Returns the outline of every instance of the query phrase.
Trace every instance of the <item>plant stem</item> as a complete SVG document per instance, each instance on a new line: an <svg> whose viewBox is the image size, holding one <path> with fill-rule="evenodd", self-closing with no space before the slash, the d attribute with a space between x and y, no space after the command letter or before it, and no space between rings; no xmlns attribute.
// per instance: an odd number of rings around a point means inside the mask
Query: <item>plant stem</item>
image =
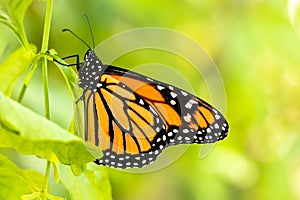
<svg viewBox="0 0 300 200"><path fill-rule="evenodd" d="M46 58L43 58L42 67L42 73L44 89L44 101L45 117L48 119L50 119L50 109L49 100L48 83L48 71L47 62Z"/></svg>
<svg viewBox="0 0 300 200"><path fill-rule="evenodd" d="M43 36L41 51L43 53L47 51L48 50L49 38L50 34L51 16L52 10L53 0L47 0L47 4L45 18ZM42 72L44 87L44 101L45 117L50 120L50 110L49 101L48 82L48 73L47 60L46 58L42 58ZM50 171L50 166L51 162L47 161L46 167L44 188L43 189L46 194L48 190L48 182Z"/></svg>
<svg viewBox="0 0 300 200"><path fill-rule="evenodd" d="M23 84L21 91L17 100L19 102L21 102L27 89L27 85L25 84Z"/></svg>
<svg viewBox="0 0 300 200"><path fill-rule="evenodd" d="M44 26L43 37L41 51L43 53L47 51L48 49L49 40L50 32L51 16L53 4L53 0L47 0L47 4L45 18L45 22Z"/></svg>
<svg viewBox="0 0 300 200"><path fill-rule="evenodd" d="M50 32L51 21L51 17L53 0L47 0L47 4L45 18L44 26L43 37L42 43L41 52L46 52L48 48ZM44 99L45 117L48 119L50 119L49 97L48 86L48 75L47 68L48 70L47 63L47 59L45 58L41 58L43 59L42 64L42 73L44 85Z"/></svg>
<svg viewBox="0 0 300 200"><path fill-rule="evenodd" d="M44 192L47 193L48 191L48 186L47 188L49 178L50 170L51 162L49 161L47 161L46 166L45 179L44 188Z"/></svg>

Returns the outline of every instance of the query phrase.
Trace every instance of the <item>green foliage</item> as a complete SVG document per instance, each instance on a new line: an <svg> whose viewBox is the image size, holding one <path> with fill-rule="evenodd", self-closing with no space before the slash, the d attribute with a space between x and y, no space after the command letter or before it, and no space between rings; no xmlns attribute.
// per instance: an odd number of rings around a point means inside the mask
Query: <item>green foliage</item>
<svg viewBox="0 0 300 200"><path fill-rule="evenodd" d="M0 0L0 22L9 26L8 31L13 30L25 51L18 49L11 53L6 61L1 63L0 74L1 101L16 106L30 125L24 126L29 130L31 125L37 125L31 118L26 107L43 114L43 102L41 88L44 84L40 74L40 64L43 59L64 61L59 58L77 53L81 56L86 50L83 44L67 34L62 34L61 29L70 28L86 41L90 41L88 28L82 14L87 13L91 20L96 43L103 41L122 31L145 27L162 27L181 32L201 45L214 61L218 67L226 89L226 114L230 127L229 137L214 147L204 159L198 159L199 145L191 146L173 165L151 173L131 174L108 169L112 186L114 199L123 200L180 199L247 199L266 200L299 199L300 171L300 128L299 123L300 111L300 70L299 43L300 5L299 0L277 1L199 1L195 0L179 1L164 0L160 1L146 0L142 2L135 0L67 1L54 1L49 49L49 53L33 48L41 46L41 29L45 23L41 18L46 1L33 1L28 11L31 0ZM69 132L74 133L75 121L71 117L70 101L75 83L76 73L74 69L56 65L49 65L50 106L51 120L65 124L64 129L58 127L44 118L34 113L34 119L42 118L42 126L59 132L40 130L42 134L24 131L19 122L13 121L9 118L10 112L1 113L0 145L17 149L16 154L4 153L22 168L29 168L44 171L44 163L40 164L21 154L39 155L40 158L69 163L65 165L56 163L54 168L54 179L50 173L48 194L74 199L93 194L92 200L98 198L111 199L111 192L106 172L103 168L83 163L74 157L77 153L87 155L93 151L75 151L86 145L78 138L70 135L67 130L71 120L72 124ZM205 93L205 84L183 60L161 51L146 50L129 52L116 60L113 64L129 69L136 68L146 63L149 67L143 71L158 75L159 80L172 82L173 77L151 63L160 63L174 69L187 80L198 96L209 101L210 94ZM11 37L5 38L6 27L1 24L0 50L1 60L5 59L17 44ZM120 40L98 53L101 59L130 45L131 41ZM42 193L31 191L22 194L28 194L27 198L34 198ZM0 185L0 199L6 199L6 193L15 191L3 191ZM8 97L12 89L12 98L22 99L22 106ZM1 174L0 182L9 183ZM209 72L209 66L199 66ZM45 183L38 187L44 192ZM171 43L176 48L180 41ZM169 147L171 153L177 147ZM187 50L187 54L198 53ZM24 62L21 66L11 65ZM24 18L26 29L22 26ZM62 183L57 185L53 179ZM18 86L22 87L20 95ZM66 111L70 117L65 117ZM44 181L46 177L38 179Z"/></svg>
<svg viewBox="0 0 300 200"><path fill-rule="evenodd" d="M37 52L35 45L30 45L26 36L23 20L26 13L32 2L31 0L6 0L0 2L0 22L12 30L20 42L22 46L13 52L0 66L0 77L1 81L0 90L0 148L13 149L21 154L28 155L34 155L40 158L47 160L46 175L44 176L33 170L23 170L3 155L0 153L0 199L21 199L25 200L38 199L49 199L56 200L63 199L50 194L48 181L49 177L50 163L53 163L54 176L57 181L61 180L65 185L73 199L82 199L86 197L92 198L96 196L100 199L111 199L111 194L110 185L106 173L99 169L85 169L86 163L91 162L102 156L102 152L98 148L91 144L86 142L64 129L49 120L50 114L48 83L48 79L47 60L52 60L54 58L63 62L56 54L55 50L47 50L49 38L52 5L52 1L48 0L46 9L45 26L43 36L43 50ZM43 74L45 117L40 116L11 98L12 91L17 80L22 76L24 77L23 86L19 95L18 101L22 100L25 93L36 70L42 64ZM73 90L75 83L76 73L73 68L57 65L73 100ZM74 176L79 176L76 182L77 187L83 186L83 189L74 191L72 187L69 187L66 177L71 180L77 178ZM71 131L75 134L74 123L72 123ZM59 170L54 163L60 163ZM61 171L62 168L67 172Z"/></svg>
<svg viewBox="0 0 300 200"><path fill-rule="evenodd" d="M0 91L4 92L7 96L11 95L12 88L14 84L17 79L28 67L32 62L33 60L33 56L32 54L27 52L24 48L21 47L11 54L10 56L4 63L0 64L0 78L2 82L0 86ZM36 49L35 48L32 44L32 49Z"/></svg>
<svg viewBox="0 0 300 200"><path fill-rule="evenodd" d="M107 172L104 168L90 163L87 167L83 174L77 177L73 175L69 168L63 165L59 165L60 179L67 189L71 191L70 195L73 200L90 199L104 200L111 199L111 190Z"/></svg>
<svg viewBox="0 0 300 200"><path fill-rule="evenodd" d="M59 162L65 164L82 164L93 161L97 157L101 157L101 152L95 147L81 140L77 137L64 130L52 122L36 114L0 93L0 114L1 118L0 147L13 148L22 154L35 155L44 158L52 162Z"/></svg>
<svg viewBox="0 0 300 200"><path fill-rule="evenodd" d="M55 62L55 63L63 76L64 79L73 100L75 97L73 95L74 87L76 79L76 73L74 68L69 67L58 64L60 63ZM49 49L49 55L51 59L55 59L62 63L68 64L67 63L55 54L58 54L54 51L56 50L51 49L50 51Z"/></svg>
<svg viewBox="0 0 300 200"><path fill-rule="evenodd" d="M20 168L11 161L6 157L0 154L0 189L1 199L20 199L21 196L25 195L30 194L33 192L38 196L37 194L42 190L45 179L45 177L39 173L35 171L31 170L24 170Z"/></svg>
<svg viewBox="0 0 300 200"><path fill-rule="evenodd" d="M21 43L24 48L28 51L31 51L26 35L25 30L23 23L24 17L28 9L32 2L32 0L23 0L25 1L17 0L1 0L0 9L0 22L4 24L12 30L15 34Z"/></svg>

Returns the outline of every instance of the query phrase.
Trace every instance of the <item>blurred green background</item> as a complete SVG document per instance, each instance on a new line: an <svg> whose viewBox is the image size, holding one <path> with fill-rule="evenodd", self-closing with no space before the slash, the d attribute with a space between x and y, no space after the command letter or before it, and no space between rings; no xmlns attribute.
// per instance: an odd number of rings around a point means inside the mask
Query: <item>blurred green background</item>
<svg viewBox="0 0 300 200"><path fill-rule="evenodd" d="M194 144L173 164L163 169L148 173L130 173L109 169L113 195L115 200L190 199L273 199L300 199L300 128L299 124L300 114L300 39L298 9L293 10L289 6L298 1L259 1L223 1L219 0L205 1L189 0L181 1L177 0L145 1L130 0L126 1L119 0L111 1L105 0L69 1L54 1L50 42L50 47L56 50L61 57L74 54L84 55L86 47L71 36L60 31L64 28L70 28L89 42L90 38L89 31L83 15L87 13L92 23L96 44L122 31L143 27L162 27L181 32L194 40L202 46L217 65L223 79L226 95L226 110L222 111L228 120L230 127L229 137L218 143L206 158L199 159L200 146ZM125 56L116 61L117 65L130 69L143 63L151 62L152 57L157 62L161 61L173 68L188 80L196 95L205 99L209 97L203 88L203 81L192 76L176 57L161 55L152 51ZM72 101L57 69L53 65L50 69L50 89L51 119L64 128L68 128L72 115ZM40 47L43 27L45 3L35 0L25 18L26 30L30 41ZM39 113L43 114L43 98L41 73L37 72L22 103ZM19 44L9 29L0 25L0 62L4 61ZM44 173L46 162L32 156L23 156L13 151L4 151L23 168L32 168ZM66 192L61 184L57 184L51 183L51 193L64 196ZM111 46L110 51L118 47ZM18 92L17 86L14 93Z"/></svg>

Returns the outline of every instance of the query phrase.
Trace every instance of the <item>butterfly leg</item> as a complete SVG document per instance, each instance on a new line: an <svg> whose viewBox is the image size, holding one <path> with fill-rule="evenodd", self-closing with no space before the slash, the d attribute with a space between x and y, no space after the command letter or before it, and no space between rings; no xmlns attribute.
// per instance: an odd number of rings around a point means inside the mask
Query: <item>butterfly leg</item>
<svg viewBox="0 0 300 200"><path fill-rule="evenodd" d="M64 66L69 66L67 67L71 66L75 66L75 64L78 71L80 67L81 62L80 64L79 60L79 56L80 55L77 54L73 55L61 58L64 60L72 58L76 58L76 63L70 64L66 64L62 63L59 61L55 59L53 59L53 61L58 63Z"/></svg>

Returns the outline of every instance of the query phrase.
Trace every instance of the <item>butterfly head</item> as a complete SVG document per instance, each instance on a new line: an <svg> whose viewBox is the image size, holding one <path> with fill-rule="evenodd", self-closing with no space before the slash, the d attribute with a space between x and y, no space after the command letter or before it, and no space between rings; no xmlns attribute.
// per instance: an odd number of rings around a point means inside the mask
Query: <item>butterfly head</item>
<svg viewBox="0 0 300 200"><path fill-rule="evenodd" d="M94 89L97 87L97 83L99 83L100 76L102 75L106 68L106 67L100 60L96 54L93 50L89 49L86 53L84 57L84 61L80 66L78 70L79 81L78 83L80 87L86 90L87 89Z"/></svg>
<svg viewBox="0 0 300 200"><path fill-rule="evenodd" d="M84 62L80 63L79 63L77 59L76 67L77 66L79 80L78 85L85 90L96 90L99 84L99 80L101 75L103 74L107 67L102 63L96 54L93 50L95 47L95 43L92 31L91 25L87 16L86 14L85 16L86 18L88 23L91 35L92 43L92 47L80 37L72 31L69 29L64 29L61 31L65 32L69 32L83 43L89 48L85 54L84 58ZM78 55L77 58L78 60Z"/></svg>

